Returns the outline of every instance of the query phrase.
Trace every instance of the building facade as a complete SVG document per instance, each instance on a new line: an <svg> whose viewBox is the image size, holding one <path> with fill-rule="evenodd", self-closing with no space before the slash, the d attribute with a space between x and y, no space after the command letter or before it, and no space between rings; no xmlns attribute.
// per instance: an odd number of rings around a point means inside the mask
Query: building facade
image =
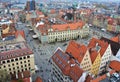
<svg viewBox="0 0 120 82"><path fill-rule="evenodd" d="M98 75L100 64L101 58L100 54L96 53L97 52L92 52L91 55L96 57L91 57L92 63L91 69L90 73L94 76Z"/></svg>
<svg viewBox="0 0 120 82"><path fill-rule="evenodd" d="M53 79L54 81L52 82L78 82L78 79L79 81L82 76L83 71L84 72L78 65L73 58L70 57L69 54L68 54L64 52L60 49L57 49L53 56L52 57L52 61L53 71L52 69L53 75ZM83 79L87 76L85 74L85 77Z"/></svg>
<svg viewBox="0 0 120 82"><path fill-rule="evenodd" d="M1 50L0 55L0 70L4 70L8 72L8 74L16 74L20 72L26 71L27 70L31 72L31 74L34 73L35 69L34 62L34 55L31 49L28 48L25 42L19 42L15 43L11 43L11 44L9 43L8 45L4 44L3 43L0 47L0 52Z"/></svg>
<svg viewBox="0 0 120 82"><path fill-rule="evenodd" d="M112 56L112 53L110 44L109 44L106 50L101 58L101 61L99 69L99 74L103 72L104 70L105 72L110 61L110 57Z"/></svg>
<svg viewBox="0 0 120 82"><path fill-rule="evenodd" d="M93 63L92 62L93 66L92 64L91 74L92 73L95 75L99 74L107 70L106 69L106 68L109 63L110 59L110 58L112 55L110 43L109 45L107 42L94 38L92 38L88 46L88 47L90 51L91 59Z"/></svg>
<svg viewBox="0 0 120 82"><path fill-rule="evenodd" d="M91 69L92 64L89 51L85 45L76 43L75 41L70 41L70 42L66 50L66 52L77 60L81 68L85 71L90 71Z"/></svg>
<svg viewBox="0 0 120 82"><path fill-rule="evenodd" d="M35 34L39 34L37 35L39 40L43 43L47 42L48 43L60 41L62 41L74 39L87 37L89 34L89 26L88 25L83 23L84 22L77 22L79 23L64 24L60 25L56 25L48 26L48 27L44 25L40 25L37 27L37 31L39 31Z"/></svg>

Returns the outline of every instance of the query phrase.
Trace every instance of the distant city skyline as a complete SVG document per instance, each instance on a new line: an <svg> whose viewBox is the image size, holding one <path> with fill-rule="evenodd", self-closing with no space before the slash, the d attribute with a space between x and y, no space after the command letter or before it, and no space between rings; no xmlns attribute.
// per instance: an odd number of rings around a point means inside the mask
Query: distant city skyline
<svg viewBox="0 0 120 82"><path fill-rule="evenodd" d="M96 1L101 2L102 1L102 2L104 1L107 2L105 1L110 2L120 2L120 0L87 0L88 1ZM43 1L41 2L46 1L44 2L49 1L51 1L49 0L34 0L38 2L39 1ZM29 1L27 0L19 0L20 2L24 2ZM66 1L64 0L58 0L59 1ZM67 1L74 1L72 0L66 0ZM82 1L80 0L74 0L75 1ZM56 0L51 0L52 1L58 1ZM32 0L29 0L30 1ZM85 0L84 0L84 1L85 1Z"/></svg>

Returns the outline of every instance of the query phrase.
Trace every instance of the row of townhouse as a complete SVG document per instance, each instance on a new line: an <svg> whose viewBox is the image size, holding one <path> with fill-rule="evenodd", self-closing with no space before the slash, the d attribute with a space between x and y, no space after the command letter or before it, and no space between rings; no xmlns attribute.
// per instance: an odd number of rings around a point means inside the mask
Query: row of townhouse
<svg viewBox="0 0 120 82"><path fill-rule="evenodd" d="M68 54L71 58L75 59L75 61L82 70L89 73L90 75L95 77L96 76L99 74L100 74L105 71L106 71L107 68L109 64L110 58L112 55L110 43L109 45L107 42L94 38L92 38L88 46L82 45L84 44L79 44L74 41L70 41L70 42L65 52L64 53L64 54ZM60 70L58 71L60 73L61 70L63 71L64 70L62 69L67 70L67 68L65 69L64 69L64 63L63 65L62 63L63 66L62 66L63 68L62 68L57 64L59 64L61 63L57 58L57 56L54 60L54 55L57 53L58 54L65 60L67 60L65 56L64 58L63 54L62 56L61 53L62 52L56 51L53 56L52 58L53 62L52 60L53 68L54 68L53 71L56 70ZM63 73L58 75L61 76L59 75L65 74ZM55 62L57 61L59 62L57 63ZM56 72L54 72L54 73L58 73ZM71 80L72 82L71 78L69 78ZM72 81L74 82L75 82L77 81Z"/></svg>
<svg viewBox="0 0 120 82"><path fill-rule="evenodd" d="M112 54L111 49L110 43L109 45L107 42L106 42L99 40L95 38L92 38L88 46L83 45L75 43L76 42L70 42L70 43L67 48L66 51L66 52L70 54L77 60L78 60L78 61L82 67L85 71L89 71L91 74L96 75L101 73L101 72L106 70L105 68L109 61Z"/></svg>
<svg viewBox="0 0 120 82"><path fill-rule="evenodd" d="M114 18L102 15L94 15L92 24L96 26L101 28L105 28L109 31L114 32L120 32L120 19L118 18Z"/></svg>
<svg viewBox="0 0 120 82"><path fill-rule="evenodd" d="M41 42L41 43L45 43L45 42L49 43L59 41L63 41L72 39L83 38L88 36L89 34L89 26L83 22L81 20L80 22L65 24L51 25L52 26L43 24L37 25L37 27L35 29L35 33L37 34L38 38Z"/></svg>

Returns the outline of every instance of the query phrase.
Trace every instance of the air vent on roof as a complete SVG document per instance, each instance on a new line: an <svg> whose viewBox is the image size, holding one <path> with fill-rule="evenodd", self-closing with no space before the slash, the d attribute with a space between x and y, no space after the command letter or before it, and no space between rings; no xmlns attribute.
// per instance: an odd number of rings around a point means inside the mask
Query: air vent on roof
<svg viewBox="0 0 120 82"><path fill-rule="evenodd" d="M70 63L69 59L67 62L68 63Z"/></svg>
<svg viewBox="0 0 120 82"><path fill-rule="evenodd" d="M71 64L71 67L75 66L75 64Z"/></svg>

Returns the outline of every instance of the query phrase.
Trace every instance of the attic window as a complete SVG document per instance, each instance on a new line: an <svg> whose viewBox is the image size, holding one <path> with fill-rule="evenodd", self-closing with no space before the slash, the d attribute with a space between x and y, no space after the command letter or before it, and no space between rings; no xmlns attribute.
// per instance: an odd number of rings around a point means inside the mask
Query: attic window
<svg viewBox="0 0 120 82"><path fill-rule="evenodd" d="M99 43L96 43L96 49L98 53L98 49L99 51L101 47L97 44Z"/></svg>

